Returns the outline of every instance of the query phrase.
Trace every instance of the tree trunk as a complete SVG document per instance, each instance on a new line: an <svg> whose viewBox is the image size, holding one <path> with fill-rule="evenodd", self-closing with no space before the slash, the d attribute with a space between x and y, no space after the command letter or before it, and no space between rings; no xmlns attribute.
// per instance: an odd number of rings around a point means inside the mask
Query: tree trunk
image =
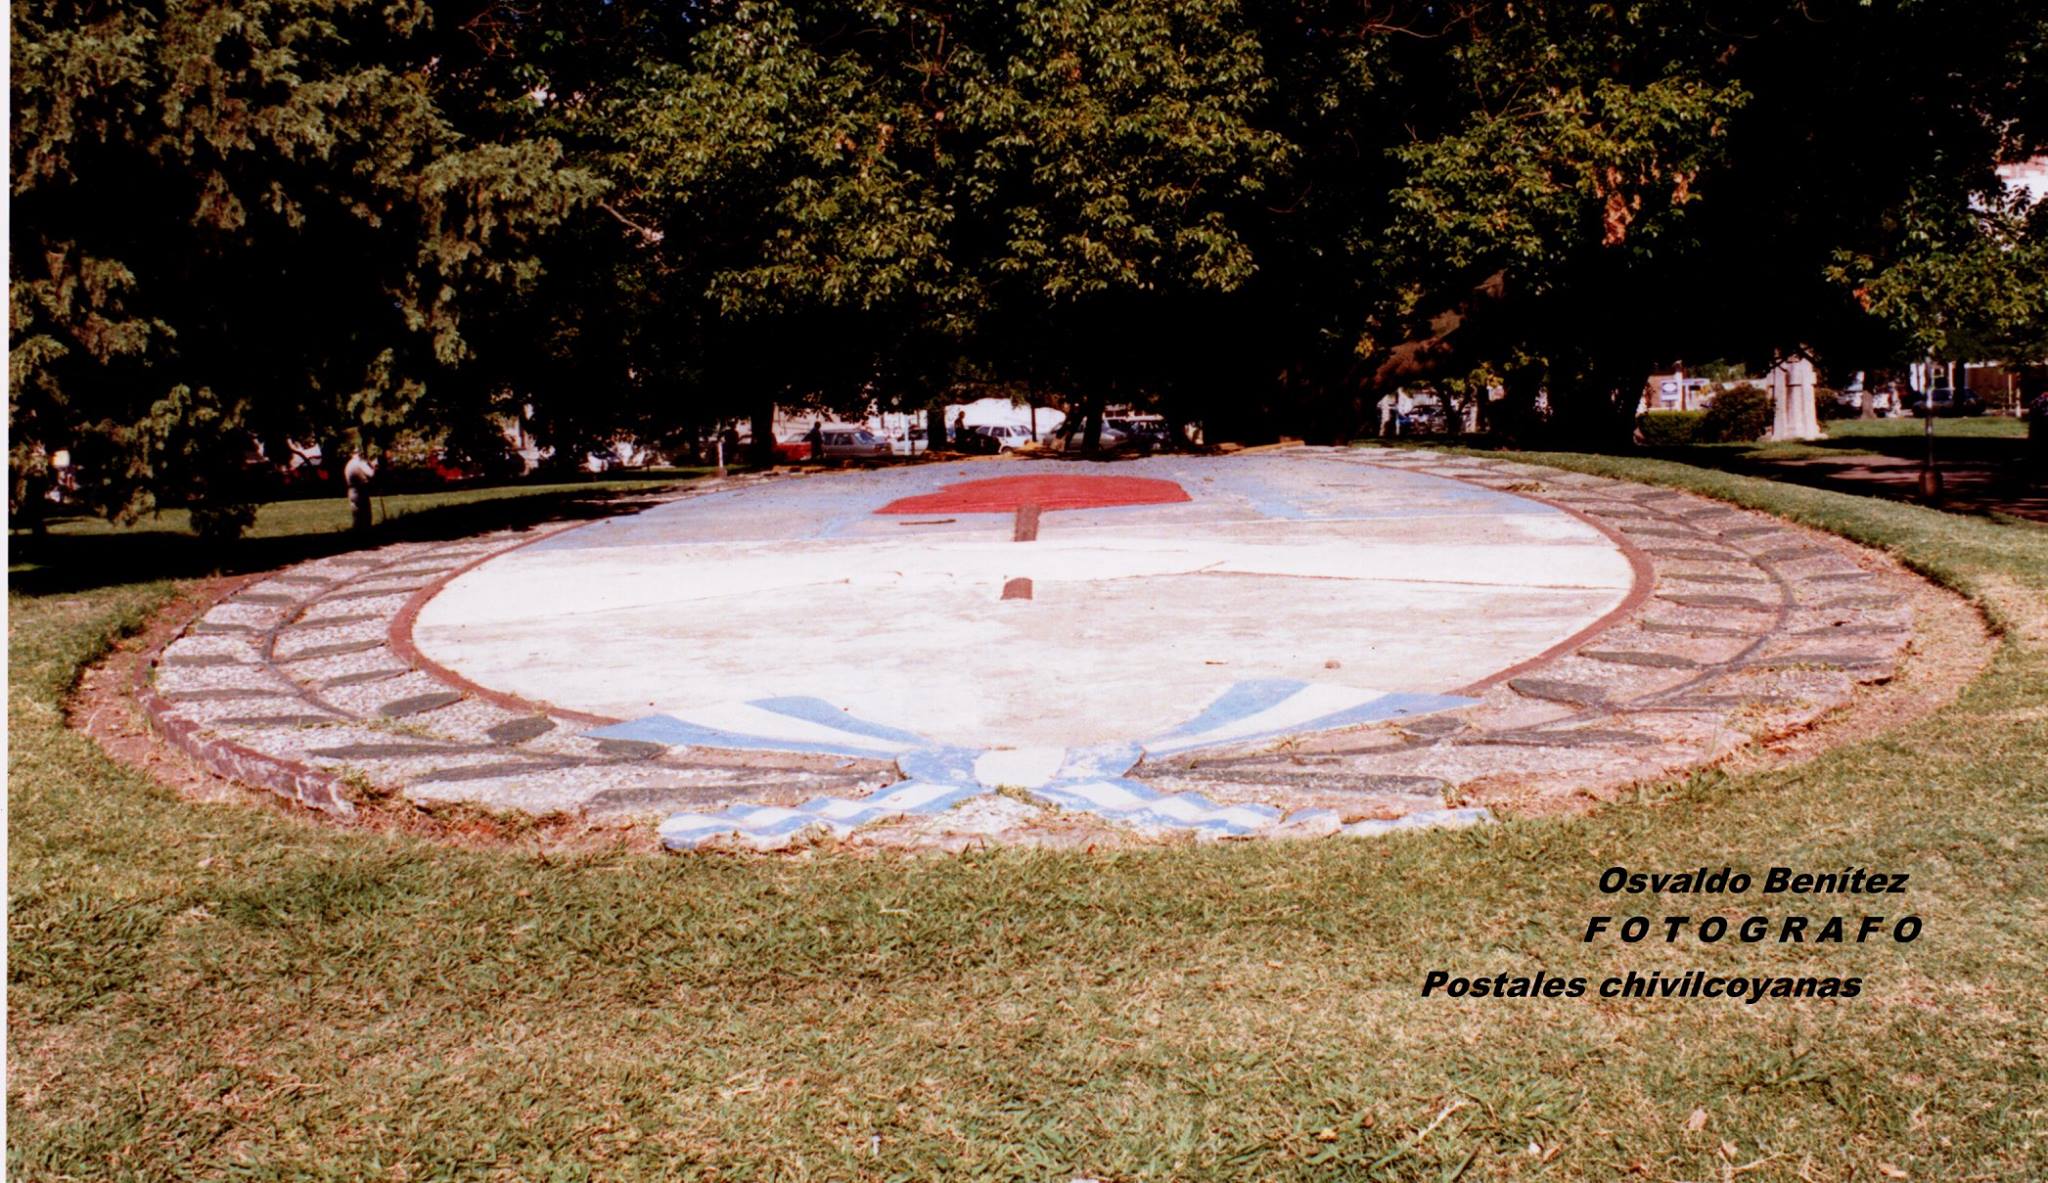
<svg viewBox="0 0 2048 1183"><path fill-rule="evenodd" d="M1503 377L1503 397L1492 424L1511 440L1523 441L1537 434L1538 423L1536 405L1543 388L1545 375L1543 365L1532 363L1511 368Z"/></svg>
<svg viewBox="0 0 2048 1183"><path fill-rule="evenodd" d="M756 404L752 416L752 440L750 452L751 462L758 467L767 467L775 462L775 442L773 432L774 402L764 399Z"/></svg>
<svg viewBox="0 0 2048 1183"><path fill-rule="evenodd" d="M1636 407L1649 371L1648 365L1621 367L1588 365L1576 372L1553 370L1551 376L1552 422L1562 439L1574 446L1598 450L1625 449L1632 443Z"/></svg>
<svg viewBox="0 0 2048 1183"><path fill-rule="evenodd" d="M926 451L945 451L947 442L946 431L945 407L942 402L934 402L927 410L927 436Z"/></svg>

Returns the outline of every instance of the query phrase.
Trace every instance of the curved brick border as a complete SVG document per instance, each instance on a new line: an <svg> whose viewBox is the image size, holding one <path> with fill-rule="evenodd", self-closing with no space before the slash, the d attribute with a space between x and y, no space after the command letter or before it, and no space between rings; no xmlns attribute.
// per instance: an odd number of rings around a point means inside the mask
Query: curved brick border
<svg viewBox="0 0 2048 1183"><path fill-rule="evenodd" d="M414 641L413 630L419 612L452 581L491 560L564 534L592 523L581 521L481 556L442 575L413 594L392 619L387 632L389 649L405 663L466 694L512 711L547 715L585 726L601 726L619 723L617 718L565 708L483 686L422 654Z"/></svg>
<svg viewBox="0 0 2048 1183"><path fill-rule="evenodd" d="M1459 695L1475 695L1572 652L1636 612L1655 592L1656 572L1648 554L1618 530L1573 507L1526 492L1515 492L1516 496L1548 506L1572 517L1598 531L1612 542L1630 563L1632 580L1628 595L1614 608L1587 626L1537 655L1450 692Z"/></svg>

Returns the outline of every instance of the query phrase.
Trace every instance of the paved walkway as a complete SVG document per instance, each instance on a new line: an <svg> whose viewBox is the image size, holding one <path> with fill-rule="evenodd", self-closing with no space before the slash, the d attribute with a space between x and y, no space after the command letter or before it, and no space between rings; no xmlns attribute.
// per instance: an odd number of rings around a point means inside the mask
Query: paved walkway
<svg viewBox="0 0 2048 1183"><path fill-rule="evenodd" d="M1410 451L1301 450L1056 471L1163 482L1137 501L1128 484L1104 505L1075 485L1001 496L979 481L1046 470L989 462L795 478L749 487L704 486L653 511L558 532L403 545L306 564L248 585L212 608L161 653L146 701L165 729L228 773L338 813L366 791L519 810L647 817L675 848L815 842L956 846L975 841L1101 842L1188 832L1201 836L1355 833L1480 819L1475 800L1596 791L1716 758L1747 742L1800 726L1892 669L1911 629L1907 578L1841 541L1684 494L1515 464Z"/></svg>

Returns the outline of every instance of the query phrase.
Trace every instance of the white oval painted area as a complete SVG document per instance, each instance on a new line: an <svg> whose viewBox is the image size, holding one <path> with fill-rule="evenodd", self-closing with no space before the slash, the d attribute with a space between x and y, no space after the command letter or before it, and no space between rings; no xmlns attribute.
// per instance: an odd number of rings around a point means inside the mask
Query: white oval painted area
<svg viewBox="0 0 2048 1183"><path fill-rule="evenodd" d="M1542 653L1618 607L1632 589L1632 564L1609 538L1577 518L1532 500L1443 479L1347 463L1340 454L1279 453L1204 459L1165 458L1108 465L977 463L813 476L711 494L582 527L492 559L452 581L418 613L412 638L423 655L482 686L560 707L631 720L659 715L715 721L740 704L767 699L819 699L860 720L975 749L1145 741L1187 723L1236 686L1301 682L1315 700L1342 704L1370 693L1449 693ZM877 514L889 502L967 481L1045 471L1174 480L1188 502L1044 512L1034 541L1015 541L1012 513ZM1031 599L1002 599L1006 583L1029 579Z"/></svg>

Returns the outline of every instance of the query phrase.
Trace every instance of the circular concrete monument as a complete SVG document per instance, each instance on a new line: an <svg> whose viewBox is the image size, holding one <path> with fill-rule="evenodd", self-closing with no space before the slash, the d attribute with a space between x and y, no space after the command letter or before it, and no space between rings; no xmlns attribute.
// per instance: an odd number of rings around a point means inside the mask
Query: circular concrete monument
<svg viewBox="0 0 2048 1183"><path fill-rule="evenodd" d="M700 487L638 513L544 532L392 547L305 564L230 595L163 651L146 697L165 730L231 771L323 808L350 809L343 783L367 779L416 802L656 818L668 846L776 846L824 838L923 844L1085 833L1311 834L1473 821L1502 793L1583 792L1699 762L1812 718L1892 667L1912 621L1902 575L1842 542L1686 495L1511 463L1408 452L1300 449L1111 464L964 462Z"/></svg>

